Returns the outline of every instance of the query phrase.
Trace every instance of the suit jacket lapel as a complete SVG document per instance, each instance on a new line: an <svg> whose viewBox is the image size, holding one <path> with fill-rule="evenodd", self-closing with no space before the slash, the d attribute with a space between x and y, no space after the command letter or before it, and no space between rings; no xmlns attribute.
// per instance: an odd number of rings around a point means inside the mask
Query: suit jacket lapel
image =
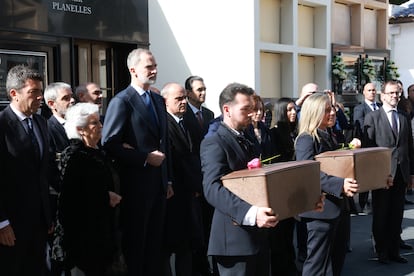
<svg viewBox="0 0 414 276"><path fill-rule="evenodd" d="M388 128L387 133L388 133L391 140L392 138L395 145L397 144L397 139L396 135L395 135L388 118L386 113L384 109L382 108L380 108L380 118L382 125Z"/></svg>
<svg viewBox="0 0 414 276"><path fill-rule="evenodd" d="M406 135L403 133L406 133L405 129L408 129L408 126L406 125L407 119L402 113L398 112L397 111L399 122L399 130L396 143L397 144L399 143L399 139L401 135ZM410 134L411 136L411 133Z"/></svg>
<svg viewBox="0 0 414 276"><path fill-rule="evenodd" d="M251 161L246 159L246 156L248 159L251 157L246 155L246 154L238 142L235 134L231 135L227 135L229 134L224 132L228 132L232 131L228 129L224 126L220 125L217 131L218 134L224 142L228 144L235 152L236 154L236 158L240 159L242 163L244 162L247 168L247 161Z"/></svg>
<svg viewBox="0 0 414 276"><path fill-rule="evenodd" d="M172 129L170 128L172 131L171 135L178 138L191 152L192 150L191 140L188 134L188 130L187 130L185 135L184 131L181 128L181 127L176 121L169 113L167 119L169 124L172 124Z"/></svg>
<svg viewBox="0 0 414 276"><path fill-rule="evenodd" d="M49 145L48 140L48 134L47 125L45 124L40 123L39 119L41 118L37 117L41 115L34 114L33 116L33 120L35 123L39 131L40 131L42 147L42 160L48 153L48 149Z"/></svg>
<svg viewBox="0 0 414 276"><path fill-rule="evenodd" d="M130 98L131 105L133 109L137 111L143 117L145 122L147 122L149 131L155 136L159 136L158 128L152 122L151 116L149 113L142 98L137 92L136 90L131 87L128 93L129 93L131 97ZM154 107L155 108L155 112L158 112L156 108Z"/></svg>
<svg viewBox="0 0 414 276"><path fill-rule="evenodd" d="M165 103L164 99L160 96L158 95L154 95L154 92L151 92L151 97L153 101L154 106L154 110L155 110L159 126L158 126L157 130L161 131L159 132L164 134L165 128L167 126L166 121L166 116L162 116L162 114L166 113L165 108Z"/></svg>
<svg viewBox="0 0 414 276"><path fill-rule="evenodd" d="M9 105L4 111L7 116L8 122L8 128L9 126L8 132L12 132L10 136L14 138L10 142L15 144L14 148L20 151L24 150L24 151L28 150L32 152L33 153L33 157L35 156L31 141L22 123L17 116L11 109Z"/></svg>

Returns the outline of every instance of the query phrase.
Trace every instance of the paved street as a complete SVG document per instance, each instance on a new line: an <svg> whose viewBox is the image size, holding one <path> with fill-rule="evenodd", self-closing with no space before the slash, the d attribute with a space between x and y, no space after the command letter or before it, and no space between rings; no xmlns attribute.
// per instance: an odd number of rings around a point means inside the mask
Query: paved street
<svg viewBox="0 0 414 276"><path fill-rule="evenodd" d="M358 275L368 276L372 275L379 276L389 276L414 275L414 250L409 251L405 250L401 250L401 255L408 259L408 264L402 264L392 263L387 265L381 264L376 260L372 247L371 237L370 239L372 215L367 215L365 216L355 216L351 217L351 242L352 252L347 255L342 275L345 276L360 276ZM405 205L405 208L403 224L403 231L402 238L408 243L414 246L414 205ZM406 198L414 202L414 196L412 195Z"/></svg>

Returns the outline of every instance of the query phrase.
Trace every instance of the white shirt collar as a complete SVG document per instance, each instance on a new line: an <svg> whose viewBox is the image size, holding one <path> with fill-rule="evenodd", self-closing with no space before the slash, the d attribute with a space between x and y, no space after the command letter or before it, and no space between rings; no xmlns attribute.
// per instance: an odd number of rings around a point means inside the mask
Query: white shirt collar
<svg viewBox="0 0 414 276"><path fill-rule="evenodd" d="M182 116L181 118L169 112L168 112L175 120L178 124L181 119L182 121Z"/></svg>
<svg viewBox="0 0 414 276"><path fill-rule="evenodd" d="M63 125L66 121L64 118L57 116L55 114L53 115L59 123Z"/></svg>
<svg viewBox="0 0 414 276"><path fill-rule="evenodd" d="M140 96L142 96L146 91L144 90L140 87L132 83L131 82L131 86L137 91Z"/></svg>
<svg viewBox="0 0 414 276"><path fill-rule="evenodd" d="M396 111L397 111L397 108L392 108L384 105L382 106L385 112L388 113L393 110Z"/></svg>
<svg viewBox="0 0 414 276"><path fill-rule="evenodd" d="M11 103L10 106L10 107L12 110L16 115L19 119L21 121L25 120L26 118L30 118L34 117L32 115L30 116L29 117L24 114L20 111L15 108Z"/></svg>
<svg viewBox="0 0 414 276"><path fill-rule="evenodd" d="M190 107L194 114L195 114L199 111L202 112L202 107L199 108L201 109L199 109L194 106L189 102L188 103L189 107Z"/></svg>
<svg viewBox="0 0 414 276"><path fill-rule="evenodd" d="M377 104L376 101L370 101L366 99L365 98L365 103L369 105L371 107L374 102L377 106Z"/></svg>

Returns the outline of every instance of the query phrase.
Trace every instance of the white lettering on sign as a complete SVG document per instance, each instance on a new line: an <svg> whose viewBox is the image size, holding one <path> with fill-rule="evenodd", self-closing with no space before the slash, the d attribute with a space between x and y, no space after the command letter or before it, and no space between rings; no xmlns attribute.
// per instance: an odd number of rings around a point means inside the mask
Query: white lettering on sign
<svg viewBox="0 0 414 276"><path fill-rule="evenodd" d="M55 10L59 11L76 13L80 14L84 14L88 15L92 14L92 7L76 5L77 4L72 4L56 2L53 1L52 4L52 9ZM82 2L82 0L74 0L74 2Z"/></svg>

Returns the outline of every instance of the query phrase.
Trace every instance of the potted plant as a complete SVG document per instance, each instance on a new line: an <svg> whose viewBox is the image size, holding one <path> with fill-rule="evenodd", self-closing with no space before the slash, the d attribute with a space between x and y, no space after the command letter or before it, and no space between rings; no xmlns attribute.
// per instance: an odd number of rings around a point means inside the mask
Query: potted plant
<svg viewBox="0 0 414 276"><path fill-rule="evenodd" d="M375 66L373 62L370 58L366 57L368 58L363 59L362 70L362 74L365 79L365 82L368 83L374 81L376 76L376 71Z"/></svg>
<svg viewBox="0 0 414 276"><path fill-rule="evenodd" d="M340 54L338 55L333 56L331 64L332 68L332 73L334 84L334 90L339 93L343 92L342 91L342 83L347 77L347 73L345 70L345 65L342 57Z"/></svg>
<svg viewBox="0 0 414 276"><path fill-rule="evenodd" d="M385 66L385 75L386 81L391 80L397 80L399 77L400 76L398 72L398 68L395 63L395 62L391 60L387 60Z"/></svg>

